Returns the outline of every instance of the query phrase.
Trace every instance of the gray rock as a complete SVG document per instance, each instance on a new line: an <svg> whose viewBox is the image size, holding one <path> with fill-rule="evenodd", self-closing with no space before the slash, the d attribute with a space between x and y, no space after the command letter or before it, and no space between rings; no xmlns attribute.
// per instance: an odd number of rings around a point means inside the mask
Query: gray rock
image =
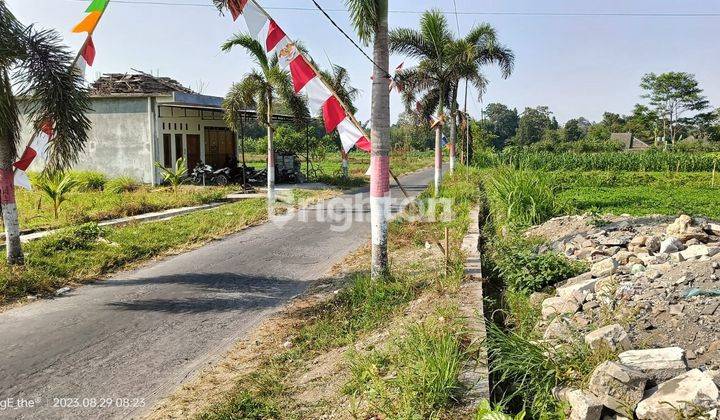
<svg viewBox="0 0 720 420"><path fill-rule="evenodd" d="M711 248L706 245L702 244L688 246L687 250L682 251L681 254L685 260L689 260L702 257L707 256L711 257L718 253L720 249L715 247Z"/></svg>
<svg viewBox="0 0 720 420"><path fill-rule="evenodd" d="M72 289L69 287L63 287L57 290L56 289L55 295L57 296L61 296L71 291Z"/></svg>
<svg viewBox="0 0 720 420"><path fill-rule="evenodd" d="M606 347L613 351L619 351L628 350L632 347L627 332L618 324L612 324L598 329L587 334L584 339L586 344L593 350L597 350Z"/></svg>
<svg viewBox="0 0 720 420"><path fill-rule="evenodd" d="M591 393L577 389L565 388L558 390L553 389L553 395L559 400L568 404L571 410L568 420L601 420L603 406L601 401Z"/></svg>
<svg viewBox="0 0 720 420"><path fill-rule="evenodd" d="M567 321L561 317L556 317L548 326L543 335L543 339L550 341L555 341L568 342L572 341L575 333Z"/></svg>
<svg viewBox="0 0 720 420"><path fill-rule="evenodd" d="M720 236L720 223L708 223L705 227L705 231L709 234L713 235Z"/></svg>
<svg viewBox="0 0 720 420"><path fill-rule="evenodd" d="M590 271L595 278L607 277L615 273L619 265L616 259L611 257L599 261L593 264Z"/></svg>
<svg viewBox="0 0 720 420"><path fill-rule="evenodd" d="M644 394L647 378L643 373L631 368L612 361L606 361L596 367L591 376L589 382L589 389L602 403L606 407L622 415L631 416L637 405L642 399Z"/></svg>
<svg viewBox="0 0 720 420"><path fill-rule="evenodd" d="M579 310L580 306L576 300L572 298L553 297L547 299L542 302L542 307L541 312L544 319L547 319L554 316L565 314L573 314Z"/></svg>
<svg viewBox="0 0 720 420"><path fill-rule="evenodd" d="M687 371L688 367L685 358L685 354L684 350L678 347L625 351L619 355L620 362L625 365L644 373L655 383L663 382Z"/></svg>
<svg viewBox="0 0 720 420"><path fill-rule="evenodd" d="M631 273L634 274L638 274L644 272L646 269L644 265L642 264L633 264L631 268Z"/></svg>
<svg viewBox="0 0 720 420"><path fill-rule="evenodd" d="M597 279L590 278L585 280L573 281L573 279L569 280L565 285L556 289L558 296L565 298L571 298L577 292L584 294L590 293L594 291L595 285L597 283Z"/></svg>
<svg viewBox="0 0 720 420"><path fill-rule="evenodd" d="M673 237L669 237L664 240L660 243L659 253L666 253L671 254L679 251L683 248L683 244L677 238Z"/></svg>
<svg viewBox="0 0 720 420"><path fill-rule="evenodd" d="M715 419L717 415L719 393L718 388L712 379L697 369L693 369L659 385L656 391L638 404L636 412L637 417L642 420L675 420L679 418L687 419L692 418L706 418Z"/></svg>
<svg viewBox="0 0 720 420"><path fill-rule="evenodd" d="M673 262L677 263L685 261L686 259L682 254L682 252L674 252L670 254L670 260Z"/></svg>
<svg viewBox="0 0 720 420"><path fill-rule="evenodd" d="M645 247L651 252L655 253L659 251L661 246L661 241L659 237L655 236L651 236L649 237L648 237L645 243Z"/></svg>
<svg viewBox="0 0 720 420"><path fill-rule="evenodd" d="M667 226L666 231L667 235L682 235L687 233L690 229L692 223L692 219L690 216L683 214L677 218L674 222Z"/></svg>

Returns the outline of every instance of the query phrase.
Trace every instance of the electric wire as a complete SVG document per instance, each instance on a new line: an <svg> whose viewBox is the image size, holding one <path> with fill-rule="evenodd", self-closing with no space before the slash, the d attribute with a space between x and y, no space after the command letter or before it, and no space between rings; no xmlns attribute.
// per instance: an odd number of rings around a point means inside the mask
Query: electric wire
<svg viewBox="0 0 720 420"><path fill-rule="evenodd" d="M458 15L493 16L514 16L537 17L644 17L667 18L691 18L720 17L720 11L716 12L607 12L526 12L520 11L516 12L512 11L457 11ZM113 4L142 5L148 5L198 7L216 8L213 5L204 3L185 3L166 0L113 0ZM264 7L269 10L304 11L315 11L315 8L292 6ZM408 10L399 9L388 11L392 14L421 14L425 11L415 10ZM347 10L339 8L325 9L327 12L340 13L347 12ZM65 0L76 2L88 3L91 0ZM440 10L445 14L455 14L456 12Z"/></svg>

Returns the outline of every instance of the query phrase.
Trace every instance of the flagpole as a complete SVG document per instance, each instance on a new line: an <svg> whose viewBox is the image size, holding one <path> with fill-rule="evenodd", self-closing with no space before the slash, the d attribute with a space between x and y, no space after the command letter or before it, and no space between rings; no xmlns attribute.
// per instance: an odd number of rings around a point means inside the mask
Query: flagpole
<svg viewBox="0 0 720 420"><path fill-rule="evenodd" d="M88 32L85 40L71 64L69 68L69 73L72 74L76 65L89 42L97 27L97 23L92 29L92 30ZM26 148L31 147L40 130L36 130L30 140L26 145ZM104 9L100 13L98 20L98 24L102 18L106 11L109 5L111 0L108 0ZM15 168L13 173L17 172L17 168ZM52 141L51 137L48 141Z"/></svg>

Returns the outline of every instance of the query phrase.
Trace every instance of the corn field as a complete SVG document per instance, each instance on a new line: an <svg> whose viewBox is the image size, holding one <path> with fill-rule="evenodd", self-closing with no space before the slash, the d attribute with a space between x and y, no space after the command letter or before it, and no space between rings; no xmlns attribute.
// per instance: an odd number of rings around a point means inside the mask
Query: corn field
<svg viewBox="0 0 720 420"><path fill-rule="evenodd" d="M720 153L704 153L652 152L632 153L614 152L592 153L580 153L534 152L515 149L502 152L495 156L490 156L484 153L476 156L475 163L481 167L495 166L499 163L509 165L517 169L553 171L562 170L587 171L598 170L615 171L656 172L710 172L716 170L720 159Z"/></svg>

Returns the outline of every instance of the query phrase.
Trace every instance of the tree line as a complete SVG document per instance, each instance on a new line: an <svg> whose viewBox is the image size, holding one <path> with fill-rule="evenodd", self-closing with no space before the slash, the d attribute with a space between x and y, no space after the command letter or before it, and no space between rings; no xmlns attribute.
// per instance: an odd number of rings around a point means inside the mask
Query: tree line
<svg viewBox="0 0 720 420"><path fill-rule="evenodd" d="M650 144L673 145L692 139L697 141L720 142L720 107L713 110L693 74L678 72L658 74L650 73L643 77L640 85L643 89L642 97L647 103L637 103L628 116L606 111L600 121L592 122L584 117L573 118L561 125L547 106L525 108L522 112L501 103L491 103L484 110L484 118L473 123L473 133L482 145L501 149L507 146L530 146L551 148L562 143L585 141L598 143L609 141L612 133L632 133L634 137Z"/></svg>

